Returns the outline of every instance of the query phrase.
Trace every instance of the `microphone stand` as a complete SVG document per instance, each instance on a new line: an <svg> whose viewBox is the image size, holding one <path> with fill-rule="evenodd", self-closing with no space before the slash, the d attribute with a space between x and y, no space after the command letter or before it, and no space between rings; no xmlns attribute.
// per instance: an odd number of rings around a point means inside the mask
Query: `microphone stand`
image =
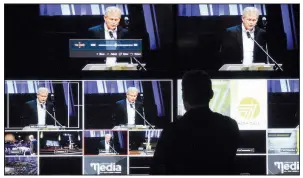
<svg viewBox="0 0 303 178"><path fill-rule="evenodd" d="M274 68L276 67L277 68L281 71L283 71L283 70L271 56L260 46L262 45L259 45L257 41L253 38L251 36L249 32L247 32L247 34L248 38L252 39L255 43L255 45L256 43L258 47L270 58L275 65Z"/></svg>
<svg viewBox="0 0 303 178"><path fill-rule="evenodd" d="M54 97L53 93L51 96L51 100L54 105L53 106L53 110L54 116L56 119L56 115L55 112L56 112L55 109L55 102L53 97ZM55 122L55 126L58 126L56 124L58 123Z"/></svg>
<svg viewBox="0 0 303 178"><path fill-rule="evenodd" d="M109 147L117 154L119 153L109 144Z"/></svg>
<svg viewBox="0 0 303 178"><path fill-rule="evenodd" d="M153 129L155 128L141 115L135 108L135 107L132 106L132 107L135 111L147 124Z"/></svg>
<svg viewBox="0 0 303 178"><path fill-rule="evenodd" d="M131 57L131 59L134 59L138 64L140 66L139 69L141 68L142 69L145 71L147 71L145 67L134 57Z"/></svg>
<svg viewBox="0 0 303 178"><path fill-rule="evenodd" d="M264 19L262 18L263 29L267 32L267 24L266 19ZM266 51L268 54L268 46L266 42ZM269 62L269 58L267 55L267 64L271 63Z"/></svg>
<svg viewBox="0 0 303 178"><path fill-rule="evenodd" d="M40 105L43 110L45 110L48 115L52 117L51 118L55 121L56 124L56 122L62 127L64 126L60 124L55 117L50 114L42 105L43 104Z"/></svg>
<svg viewBox="0 0 303 178"><path fill-rule="evenodd" d="M140 96L141 98L142 106L143 106L142 108L142 112L144 119L145 117L144 104L144 97L142 93Z"/></svg>

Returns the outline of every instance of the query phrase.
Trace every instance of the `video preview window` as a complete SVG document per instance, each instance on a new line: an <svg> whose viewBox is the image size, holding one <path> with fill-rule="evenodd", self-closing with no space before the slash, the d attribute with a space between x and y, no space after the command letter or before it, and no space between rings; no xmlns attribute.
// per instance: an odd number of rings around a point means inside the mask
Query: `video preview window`
<svg viewBox="0 0 303 178"><path fill-rule="evenodd" d="M75 59L74 64L84 70L134 70L155 69L162 67L157 64L162 60L162 65L166 64L169 65L170 61L173 38L173 20L172 5L138 4L40 4L39 9L40 29L43 39L48 39L49 43L46 45L52 45L52 48L42 50L56 50L57 55L66 58ZM117 66L123 67L123 69L112 68L110 67ZM115 21L110 21L110 19L115 19ZM92 66L90 64L99 64Z"/></svg>
<svg viewBox="0 0 303 178"><path fill-rule="evenodd" d="M37 132L27 132L23 131L21 132L5 132L4 139L5 151L5 155L7 156L18 155L29 156L29 155L33 156L38 154L37 149L38 151L38 143L37 136Z"/></svg>
<svg viewBox="0 0 303 178"><path fill-rule="evenodd" d="M214 96L211 100L209 105L212 111L220 113L229 116L237 122L240 130L267 130L267 104L268 106L267 99L267 80L255 79L242 79L224 80L212 79L212 87L214 92ZM182 116L185 112L182 99L181 86L181 80L178 80L178 116ZM254 86L258 86L257 88Z"/></svg>
<svg viewBox="0 0 303 178"><path fill-rule="evenodd" d="M51 131L45 132L41 131L40 133L39 131L40 144L39 142L40 147L39 152L40 155L55 155L59 156L66 155L82 155L82 149L83 151L82 144L83 140L82 137L82 133L81 131L73 132L62 132L54 131L56 132Z"/></svg>
<svg viewBox="0 0 303 178"><path fill-rule="evenodd" d="M85 150L84 154L87 155L97 155L101 156L112 155L127 155L127 151L128 149L127 144L128 134L127 136L127 131L121 131L101 130L92 130L88 131L84 131L84 138Z"/></svg>
<svg viewBox="0 0 303 178"><path fill-rule="evenodd" d="M177 53L179 70L194 69L201 69L213 71L233 71L244 70L243 66L250 66L252 70L268 70L266 64L274 64L273 60L282 67L283 72L295 73L299 71L299 55L299 4L257 4L251 3L249 4L180 4L176 5L177 12L176 13ZM257 8L259 16L253 17L254 22L248 25L243 24L242 16L246 8ZM249 30L254 29L250 36L241 32ZM255 47L251 50L249 43ZM248 51L254 52L251 56ZM253 68L254 65L261 67ZM274 67L269 70L275 70Z"/></svg>
<svg viewBox="0 0 303 178"><path fill-rule="evenodd" d="M22 156L20 157L14 156L12 157L5 157L5 175L37 175L38 173L38 164L37 157Z"/></svg>
<svg viewBox="0 0 303 178"><path fill-rule="evenodd" d="M172 100L171 85L171 81L162 81L154 80L150 81L130 80L101 80L97 81L83 81L84 91L84 101L85 109L84 113L85 117L85 129L113 129L117 130L138 129L152 129L163 128L164 126L172 121L171 108Z"/></svg>
<svg viewBox="0 0 303 178"><path fill-rule="evenodd" d="M82 110L81 106L82 100L82 87L81 82L73 81L35 81L31 80L25 81L6 80L5 83L5 120L5 128L12 130L49 130L72 129L82 129Z"/></svg>

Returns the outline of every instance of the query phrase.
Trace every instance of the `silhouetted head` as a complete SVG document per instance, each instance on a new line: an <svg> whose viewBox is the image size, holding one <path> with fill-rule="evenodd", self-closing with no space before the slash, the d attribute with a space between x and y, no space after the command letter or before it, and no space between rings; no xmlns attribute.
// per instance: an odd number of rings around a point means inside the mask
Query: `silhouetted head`
<svg viewBox="0 0 303 178"><path fill-rule="evenodd" d="M183 103L186 111L187 111L192 108L202 106L208 106L211 99L212 99L213 95L212 84L211 80L209 76L206 72L197 70L193 71L190 71L184 74L182 81L182 93Z"/></svg>

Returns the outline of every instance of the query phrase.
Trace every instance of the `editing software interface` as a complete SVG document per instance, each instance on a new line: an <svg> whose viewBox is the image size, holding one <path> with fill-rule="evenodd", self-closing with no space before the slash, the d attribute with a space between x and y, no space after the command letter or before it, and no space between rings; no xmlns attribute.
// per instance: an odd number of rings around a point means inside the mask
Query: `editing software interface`
<svg viewBox="0 0 303 178"><path fill-rule="evenodd" d="M216 131L224 128L220 123L211 126L215 131L205 132L213 122L206 121L181 134L168 129L173 125L183 124L191 111L184 92L192 93L182 89L182 80L185 73L191 70L202 70L210 75L213 94L209 103L210 111L232 118L239 129L239 138L234 161L234 175L300 175L299 164L300 150L299 85L299 4L5 4L5 47L4 118L4 152L5 175L149 175L154 161L171 158L178 161L167 163L179 165L178 160L198 160L202 168L209 163L197 159L197 154L203 154L204 146L208 152L207 159L228 151L226 147L212 148L207 142L219 145L220 140L213 140L221 137ZM168 153L181 153L187 154L173 157L161 153L164 144L168 144L174 142ZM196 115L196 119L204 120L207 115ZM187 79L194 83L199 83L199 79ZM198 152L186 152L187 148ZM163 138L170 135L173 139ZM201 149L192 149L198 145ZM185 134L191 134L189 139Z"/></svg>

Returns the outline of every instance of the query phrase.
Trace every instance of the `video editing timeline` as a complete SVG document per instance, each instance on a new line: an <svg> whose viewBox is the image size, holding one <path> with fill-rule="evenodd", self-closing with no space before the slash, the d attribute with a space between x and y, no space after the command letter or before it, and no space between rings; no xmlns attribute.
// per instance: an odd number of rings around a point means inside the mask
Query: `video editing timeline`
<svg viewBox="0 0 303 178"><path fill-rule="evenodd" d="M78 39L70 39L70 57L74 58L75 57L79 58L102 57L142 57L142 40L133 40L129 39L117 40L99 40L93 39L95 40L86 39L88 40Z"/></svg>

